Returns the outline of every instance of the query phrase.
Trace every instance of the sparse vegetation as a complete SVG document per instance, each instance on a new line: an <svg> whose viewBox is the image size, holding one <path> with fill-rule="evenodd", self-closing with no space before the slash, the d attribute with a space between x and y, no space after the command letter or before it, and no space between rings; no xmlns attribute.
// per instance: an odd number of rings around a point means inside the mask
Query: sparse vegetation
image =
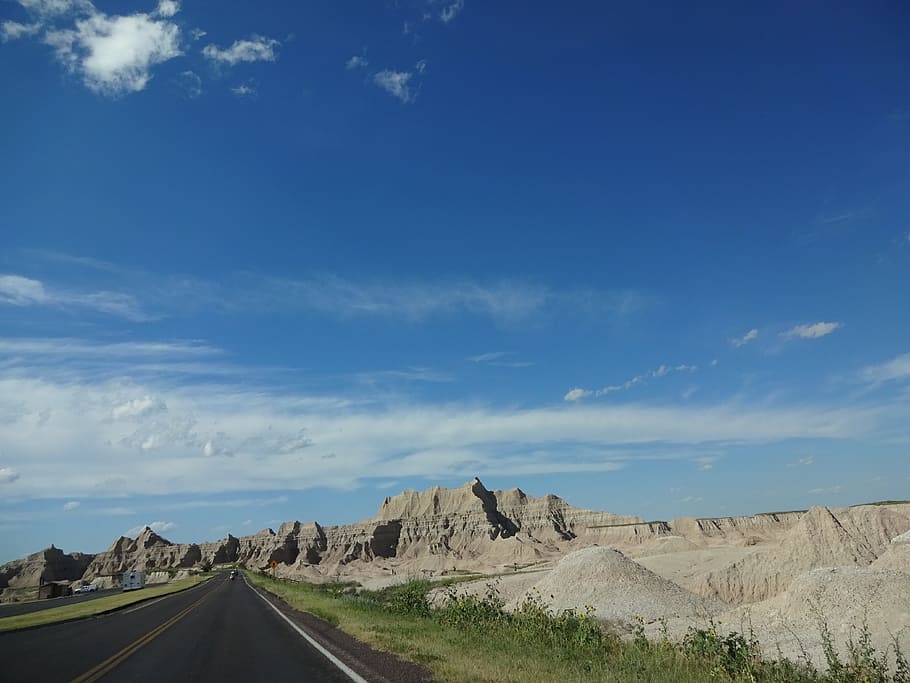
<svg viewBox="0 0 910 683"><path fill-rule="evenodd" d="M359 590L351 583L321 584L293 583L259 575L248 575L251 581L283 598L293 606L326 619L360 640L428 667L440 680L451 681L654 681L658 682L755 681L774 683L848 683L853 682L910 683L907 662L895 640L896 671L888 673L884 653L877 653L865 628L848 644L849 660L842 663L832 645L828 650L828 672L817 671L808 661L765 660L753 634L721 634L711 621L702 628L690 628L681 642L672 642L667 636L649 641L640 623L630 640L597 619L592 607L581 612L567 611L554 615L548 612L540 595L530 598L514 613L505 612L495 582L491 582L484 596L465 596L450 588L440 608L431 610L427 592L441 584L420 580L377 591Z"/></svg>

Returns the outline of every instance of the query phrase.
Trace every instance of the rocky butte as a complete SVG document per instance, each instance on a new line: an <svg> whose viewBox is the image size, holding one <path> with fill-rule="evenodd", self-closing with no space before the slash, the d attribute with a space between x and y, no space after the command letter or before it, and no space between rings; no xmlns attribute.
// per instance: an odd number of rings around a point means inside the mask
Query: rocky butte
<svg viewBox="0 0 910 683"><path fill-rule="evenodd" d="M493 572L530 567L547 568L570 552L592 546L615 547L647 569L705 598L736 605L765 599L785 591L793 579L805 570L828 565L869 566L891 549L890 539L910 530L910 505L862 506L835 512L826 508L740 517L675 519L671 521L645 521L640 517L576 508L553 494L532 498L519 489L489 491L478 478L452 490L436 486L423 491L408 490L383 500L375 517L350 525L323 526L316 522L288 521L276 531L266 529L251 535L200 543L174 544L146 527L135 540L124 536L98 555L66 554L53 547L0 567L0 600L21 599L41 581L93 581L109 585L126 569L154 571L187 569L198 565L236 563L256 570L277 562L277 575L313 580L352 579L368 585L381 585L417 575L440 575L470 571ZM902 562L906 557L893 550L882 562Z"/></svg>

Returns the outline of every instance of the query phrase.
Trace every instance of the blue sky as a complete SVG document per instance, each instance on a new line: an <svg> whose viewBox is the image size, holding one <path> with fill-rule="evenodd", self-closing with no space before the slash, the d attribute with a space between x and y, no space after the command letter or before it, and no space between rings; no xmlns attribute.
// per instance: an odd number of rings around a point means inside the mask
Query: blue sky
<svg viewBox="0 0 910 683"><path fill-rule="evenodd" d="M68 550L100 551L120 534L150 522L175 542L245 534L290 518L342 524L373 515L382 498L402 489L461 484L477 474L490 488L519 486L535 496L554 491L573 504L654 518L721 515L907 497L910 481L910 51L910 14L902 2L766 4L749 8L722 2L549 4L461 1L268 3L132 2L8 0L0 4L0 188L0 562L54 544Z"/></svg>

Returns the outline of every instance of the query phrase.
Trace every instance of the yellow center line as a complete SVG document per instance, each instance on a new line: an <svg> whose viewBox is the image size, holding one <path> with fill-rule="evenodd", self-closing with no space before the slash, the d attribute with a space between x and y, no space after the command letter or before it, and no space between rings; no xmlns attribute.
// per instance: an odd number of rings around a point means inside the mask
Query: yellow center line
<svg viewBox="0 0 910 683"><path fill-rule="evenodd" d="M177 614L161 624L118 652L83 674L73 679L70 683L90 683L98 680L107 674L140 649L149 643L162 633L179 621L215 592L213 589Z"/></svg>

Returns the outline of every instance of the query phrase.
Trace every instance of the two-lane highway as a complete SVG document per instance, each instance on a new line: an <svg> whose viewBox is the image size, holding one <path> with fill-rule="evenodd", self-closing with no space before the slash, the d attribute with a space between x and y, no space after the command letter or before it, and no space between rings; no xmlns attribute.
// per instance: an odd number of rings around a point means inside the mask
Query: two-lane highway
<svg viewBox="0 0 910 683"><path fill-rule="evenodd" d="M308 681L332 683L351 683L352 679L315 649L240 577L233 581L223 574L193 589L139 605L107 616L0 635L0 677L4 681L117 681L189 681L226 680Z"/></svg>

